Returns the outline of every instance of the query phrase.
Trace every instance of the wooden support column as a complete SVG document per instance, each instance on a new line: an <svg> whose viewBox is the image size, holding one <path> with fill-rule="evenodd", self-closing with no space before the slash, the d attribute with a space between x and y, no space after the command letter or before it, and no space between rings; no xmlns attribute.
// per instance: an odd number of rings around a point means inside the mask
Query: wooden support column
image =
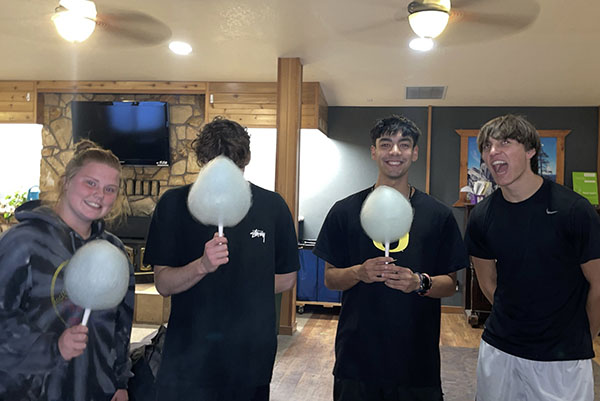
<svg viewBox="0 0 600 401"><path fill-rule="evenodd" d="M299 145L301 120L302 65L299 58L278 58L277 94L277 133L275 190L285 199L291 212L297 231L298 201L298 187ZM280 334L292 335L296 328L296 287L282 294L280 318Z"/></svg>

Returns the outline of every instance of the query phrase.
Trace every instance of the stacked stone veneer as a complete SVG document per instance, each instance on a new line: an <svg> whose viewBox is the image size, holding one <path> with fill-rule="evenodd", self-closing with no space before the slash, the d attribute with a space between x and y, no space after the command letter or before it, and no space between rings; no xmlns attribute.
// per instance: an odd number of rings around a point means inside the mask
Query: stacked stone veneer
<svg viewBox="0 0 600 401"><path fill-rule="evenodd" d="M58 181L73 153L71 110L71 102L75 100L82 101L163 101L169 103L170 115L170 133L171 163L169 167L146 166L142 167L123 166L123 180L131 179L141 181L150 180L160 182L160 193L151 196L127 195L128 214L138 216L151 214L160 196L168 189L194 182L199 169L195 155L190 145L204 122L204 95L131 95L109 94L44 94L44 119L42 133L42 141L43 145L40 175L40 198L47 201L56 201L58 194L56 190Z"/></svg>

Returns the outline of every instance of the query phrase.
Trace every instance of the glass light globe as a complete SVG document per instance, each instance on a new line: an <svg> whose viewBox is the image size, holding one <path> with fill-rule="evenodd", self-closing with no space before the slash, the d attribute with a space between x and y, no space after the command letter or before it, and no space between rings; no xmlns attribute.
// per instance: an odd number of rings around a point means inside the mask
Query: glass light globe
<svg viewBox="0 0 600 401"><path fill-rule="evenodd" d="M449 13L443 11L433 10L425 10L412 13L408 16L409 23L413 31L419 36L423 38L434 38L441 34L447 25L449 18Z"/></svg>
<svg viewBox="0 0 600 401"><path fill-rule="evenodd" d="M84 0L62 0L59 4L62 8L51 18L60 36L66 40L72 42L82 42L89 38L94 31L96 24L95 19L97 15L95 5L92 1Z"/></svg>

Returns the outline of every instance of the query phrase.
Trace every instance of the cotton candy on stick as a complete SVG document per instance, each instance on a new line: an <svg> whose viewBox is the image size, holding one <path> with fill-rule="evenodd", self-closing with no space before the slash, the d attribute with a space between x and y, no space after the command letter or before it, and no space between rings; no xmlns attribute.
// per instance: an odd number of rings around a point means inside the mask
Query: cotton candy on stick
<svg viewBox="0 0 600 401"><path fill-rule="evenodd" d="M245 180L241 169L226 156L218 156L205 165L200 171L196 180L189 192L187 203L190 212L201 224L218 226L219 236L223 236L223 227L231 227L237 225L247 214L252 202L252 196L249 182Z"/></svg>
<svg viewBox="0 0 600 401"><path fill-rule="evenodd" d="M410 202L398 191L392 187L384 186L379 186L369 194L363 203L360 215L361 224L364 230L371 239L385 245L385 257L389 256L389 245L405 236L409 232L413 217L413 211Z"/></svg>
<svg viewBox="0 0 600 401"><path fill-rule="evenodd" d="M86 309L81 324L86 326L91 310L100 310L113 308L123 300L129 285L129 264L124 252L106 240L93 240L77 250L66 266L65 277L65 289L70 300L75 304Z"/></svg>

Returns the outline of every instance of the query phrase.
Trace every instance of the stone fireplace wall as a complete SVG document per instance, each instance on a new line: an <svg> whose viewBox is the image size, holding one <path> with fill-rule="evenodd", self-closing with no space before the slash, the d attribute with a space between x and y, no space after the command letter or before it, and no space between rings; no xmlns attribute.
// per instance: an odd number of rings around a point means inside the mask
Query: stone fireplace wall
<svg viewBox="0 0 600 401"><path fill-rule="evenodd" d="M135 216L146 216L151 215L158 199L166 190L193 182L199 170L195 155L190 145L204 122L205 95L142 95L108 94L40 94L44 99L44 120L42 132L43 147L40 174L40 199L47 201L55 201L59 195L55 190L60 176L73 153L71 117L71 102L75 100L82 101L163 101L169 103L170 115L170 131L171 165L167 167L146 166L142 167L123 166L123 179L128 207L128 214Z"/></svg>

